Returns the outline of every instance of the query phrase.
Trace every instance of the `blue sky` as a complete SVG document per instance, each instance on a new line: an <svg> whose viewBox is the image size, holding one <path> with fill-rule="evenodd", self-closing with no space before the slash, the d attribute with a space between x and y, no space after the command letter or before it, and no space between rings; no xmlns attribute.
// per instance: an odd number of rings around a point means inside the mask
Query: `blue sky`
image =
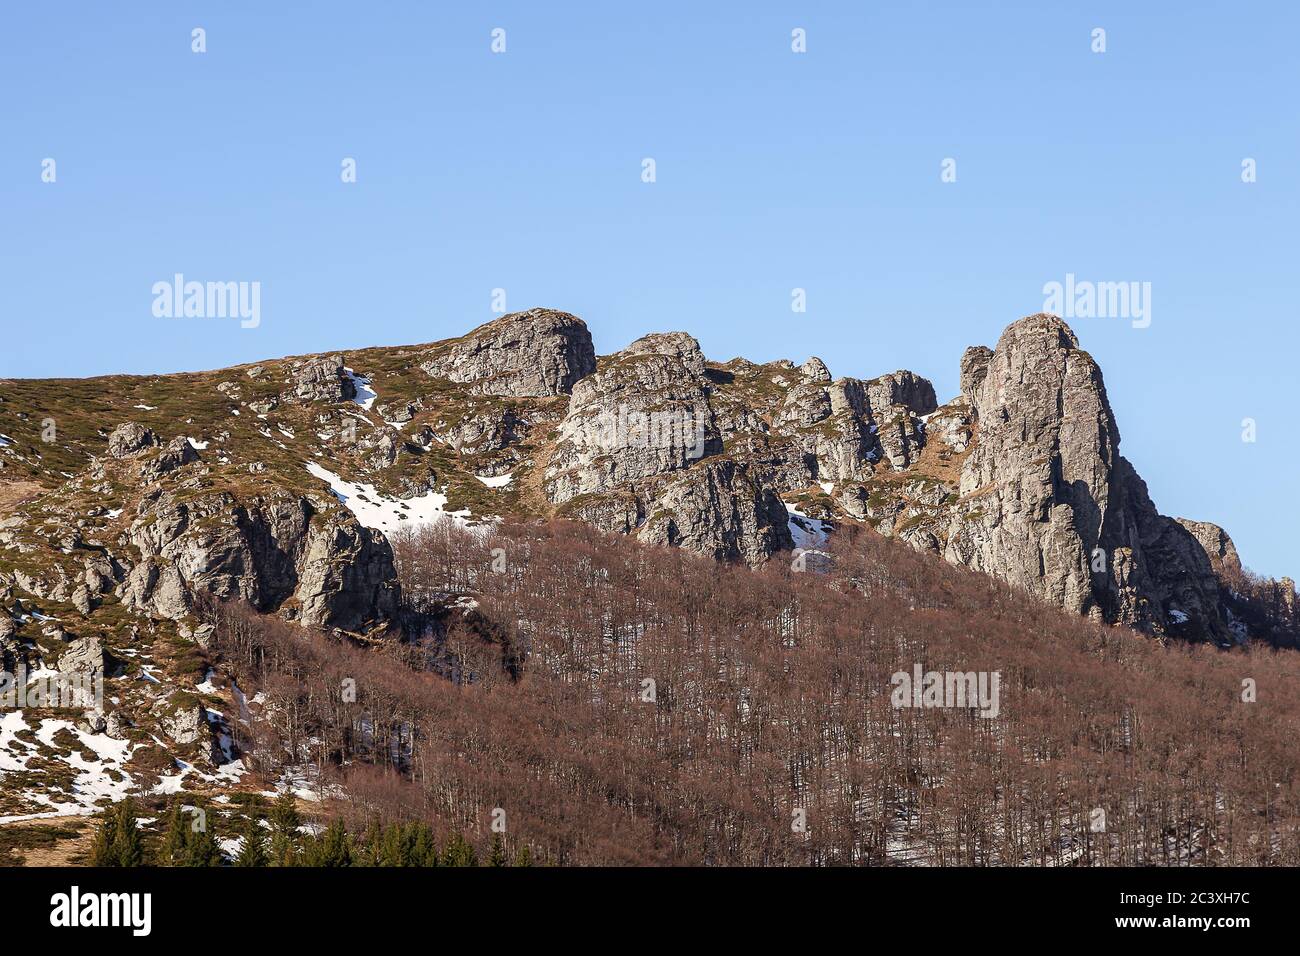
<svg viewBox="0 0 1300 956"><path fill-rule="evenodd" d="M503 287L511 311L541 304L582 315L605 353L650 330L688 329L713 359L823 356L834 374L868 376L906 366L933 379L942 400L955 394L961 349L995 342L1005 324L1043 308L1043 284L1066 279L1151 282L1151 325L1138 330L1125 318L1076 318L1070 324L1102 366L1129 456L1163 512L1223 523L1253 569L1276 575L1300 571L1291 543L1300 537L1295 501L1300 425L1291 410L1298 340L1294 292L1300 127L1293 42L1300 16L1286 3L941 2L938 3L417 3L277 5L248 2L6 5L0 19L0 287L5 315L0 377L198 370L287 354L439 340L491 319L491 290ZM261 324L154 318L151 286L179 271L191 279L261 282ZM340 182L342 158L356 158L358 182ZM807 313L791 313L791 289L807 289ZM207 30L207 53L191 53L192 28ZM807 53L790 52L793 28L807 30ZM1243 158L1256 159L1258 182L1241 182ZM956 159L957 182L940 182L941 161ZM41 182L42 159L56 159L57 182ZM506 53L492 54L490 32L506 30ZM1257 421L1257 442L1240 440L1245 417ZM641 182L644 157L655 159L657 182ZM1091 51L1095 27L1106 29L1106 53Z"/></svg>

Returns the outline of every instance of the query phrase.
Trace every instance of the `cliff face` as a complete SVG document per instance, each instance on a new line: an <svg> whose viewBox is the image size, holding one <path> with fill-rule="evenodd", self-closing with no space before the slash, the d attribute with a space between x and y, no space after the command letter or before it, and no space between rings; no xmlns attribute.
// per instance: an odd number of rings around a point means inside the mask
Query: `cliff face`
<svg viewBox="0 0 1300 956"><path fill-rule="evenodd" d="M1235 549L1222 528L1160 515L1126 459L1100 370L1061 319L1037 314L1010 324L994 349L975 345L960 357L961 394L940 408L930 382L905 369L871 379L835 378L822 360L711 363L687 332L653 333L599 359L583 320L566 313L535 309L496 319L454 340L428 345L294 358L193 375L69 382L0 382L0 487L21 490L0 526L0 640L7 655L35 648L14 602L25 596L75 611L63 634L70 640L112 618L105 608L191 631L196 594L233 597L313 626L359 632L386 625L399 599L388 536L436 517L470 524L501 516L566 516L655 543L755 565L794 549L815 549L838 522L860 522L959 564L1001 578L1067 610L1157 633L1225 643L1277 628L1245 617L1221 582L1243 572ZM47 413L59 420L60 440L43 442L37 427ZM1295 596L1278 593L1271 603L1292 610Z"/></svg>
<svg viewBox="0 0 1300 956"><path fill-rule="evenodd" d="M1218 585L1204 546L1179 523L1158 514L1134 468L1119 455L1119 435L1099 368L1061 319L1037 314L1010 325L981 369L972 355L968 378L980 439L960 470L960 500L953 516L944 553L949 560L1015 583L1070 611L1144 628L1227 641L1230 636L1221 612Z"/></svg>

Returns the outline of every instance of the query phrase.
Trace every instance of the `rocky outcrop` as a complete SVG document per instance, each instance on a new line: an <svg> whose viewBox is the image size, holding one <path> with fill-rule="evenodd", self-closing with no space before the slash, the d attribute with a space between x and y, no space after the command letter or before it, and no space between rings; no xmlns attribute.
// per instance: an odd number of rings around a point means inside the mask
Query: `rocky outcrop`
<svg viewBox="0 0 1300 956"><path fill-rule="evenodd" d="M151 430L133 422L126 422L116 427L108 437L108 453L111 458L122 459L136 456L160 443Z"/></svg>
<svg viewBox="0 0 1300 956"><path fill-rule="evenodd" d="M338 402L351 400L356 394L355 384L350 376L345 373L342 356L315 357L294 367L292 390L285 398L302 403L319 402Z"/></svg>
<svg viewBox="0 0 1300 956"><path fill-rule="evenodd" d="M155 480L186 465L199 460L199 454L186 437L178 437L166 444L156 457L145 463L141 470L142 478L147 481Z"/></svg>
<svg viewBox="0 0 1300 956"><path fill-rule="evenodd" d="M1119 436L1099 368L1061 319L1041 314L1016 321L1003 334L980 379L981 356L969 349L963 362L963 389L970 387L980 435L960 474L961 498L951 521L944 553L949 560L1007 580L1065 609L1162 633L1173 632L1220 641L1229 640L1210 563L1194 537L1178 523L1157 513L1135 471L1119 454Z"/></svg>
<svg viewBox="0 0 1300 956"><path fill-rule="evenodd" d="M391 548L382 534L363 527L351 517L336 512L313 524L302 559L297 569L298 585L295 595L300 607L300 621L307 625L357 631L386 620L395 613L399 593Z"/></svg>
<svg viewBox="0 0 1300 956"><path fill-rule="evenodd" d="M648 515L639 536L644 542L677 546L722 560L759 564L775 552L792 549L793 543L788 526L788 512L775 491L766 485L753 470L730 459L720 459L692 468L660 489L654 499L654 511Z"/></svg>
<svg viewBox="0 0 1300 956"><path fill-rule="evenodd" d="M1216 574L1222 576L1240 575L1243 569L1238 553L1231 539L1223 528L1213 523L1177 518L1178 523L1192 535L1204 550Z"/></svg>
<svg viewBox="0 0 1300 956"><path fill-rule="evenodd" d="M570 314L544 309L531 310L503 316L444 346L420 366L430 376L465 384L471 393L501 396L528 397L554 396L568 393L578 381L596 370L595 353L590 334L582 320Z"/></svg>
<svg viewBox="0 0 1300 956"><path fill-rule="evenodd" d="M832 378L828 368L820 358L812 356L799 367L799 371L802 376L814 382L825 383L831 382Z"/></svg>
<svg viewBox="0 0 1300 956"><path fill-rule="evenodd" d="M705 457L720 453L722 444L709 399L709 385L703 376L704 359L694 338L678 333L643 337L627 349L602 361L601 369L575 385L567 413L558 426L556 447L545 472L544 490L551 501L559 505L581 495L604 493L619 488L636 491L649 479L686 468Z"/></svg>
<svg viewBox="0 0 1300 956"><path fill-rule="evenodd" d="M986 346L973 346L966 349L960 361L960 388L962 397L969 403L973 403L986 376L994 352Z"/></svg>
<svg viewBox="0 0 1300 956"><path fill-rule="evenodd" d="M335 507L322 514L307 499L283 493L242 501L227 493L185 500L163 493L150 502L130 529L129 538L143 556L117 591L125 604L154 617L180 621L192 611L191 594L202 591L224 599L239 599L262 611L277 611L290 597L296 598L301 621L311 625L356 630L389 617L395 607L397 591L391 549L381 533L361 526L349 511Z"/></svg>
<svg viewBox="0 0 1300 956"><path fill-rule="evenodd" d="M58 669L62 674L92 682L100 680L105 676L109 660L100 638L96 636L85 636L72 641L63 648L58 661Z"/></svg>
<svg viewBox="0 0 1300 956"><path fill-rule="evenodd" d="M133 568L126 580L117 590L117 595L126 606L140 611L151 617L172 620L180 620L190 613L191 607L190 593L179 571L175 565L153 559L146 559Z"/></svg>

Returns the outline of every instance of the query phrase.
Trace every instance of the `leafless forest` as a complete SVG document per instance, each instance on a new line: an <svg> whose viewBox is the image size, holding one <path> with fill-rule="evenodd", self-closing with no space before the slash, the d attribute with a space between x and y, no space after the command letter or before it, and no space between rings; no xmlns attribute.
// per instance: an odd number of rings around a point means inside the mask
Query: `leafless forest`
<svg viewBox="0 0 1300 956"><path fill-rule="evenodd" d="M502 525L478 534L445 523L402 534L395 543L410 627L402 639L361 646L349 636L309 634L296 625L230 605L209 608L217 627L213 646L247 693L262 692L265 717L239 726L239 744L266 775L309 766L348 822L425 820L487 846L495 810L512 852L525 845L539 864L892 865L1295 865L1300 862L1295 742L1300 734L1300 658L1292 651L1223 651L1207 646L1173 645L1066 615L995 582L855 528L835 535L826 573L796 573L777 561L761 572L608 537L580 524ZM967 708L895 708L889 676L918 664L927 670L1000 672L1000 713L988 719Z"/></svg>

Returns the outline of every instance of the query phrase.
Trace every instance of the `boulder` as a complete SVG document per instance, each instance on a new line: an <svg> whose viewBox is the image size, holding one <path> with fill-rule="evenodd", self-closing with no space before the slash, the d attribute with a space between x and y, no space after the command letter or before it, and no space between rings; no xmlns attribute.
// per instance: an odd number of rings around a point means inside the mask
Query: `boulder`
<svg viewBox="0 0 1300 956"><path fill-rule="evenodd" d="M436 351L420 367L428 375L468 385L471 392L478 394L521 397L540 397L568 394L575 384L596 370L595 353L590 334L582 320L573 315L546 309L533 309L528 311L506 315L482 326Z"/></svg>
<svg viewBox="0 0 1300 956"><path fill-rule="evenodd" d="M110 435L108 441L108 453L112 458L121 459L135 457L159 444L158 438L151 430L133 422L127 422L117 426Z"/></svg>

